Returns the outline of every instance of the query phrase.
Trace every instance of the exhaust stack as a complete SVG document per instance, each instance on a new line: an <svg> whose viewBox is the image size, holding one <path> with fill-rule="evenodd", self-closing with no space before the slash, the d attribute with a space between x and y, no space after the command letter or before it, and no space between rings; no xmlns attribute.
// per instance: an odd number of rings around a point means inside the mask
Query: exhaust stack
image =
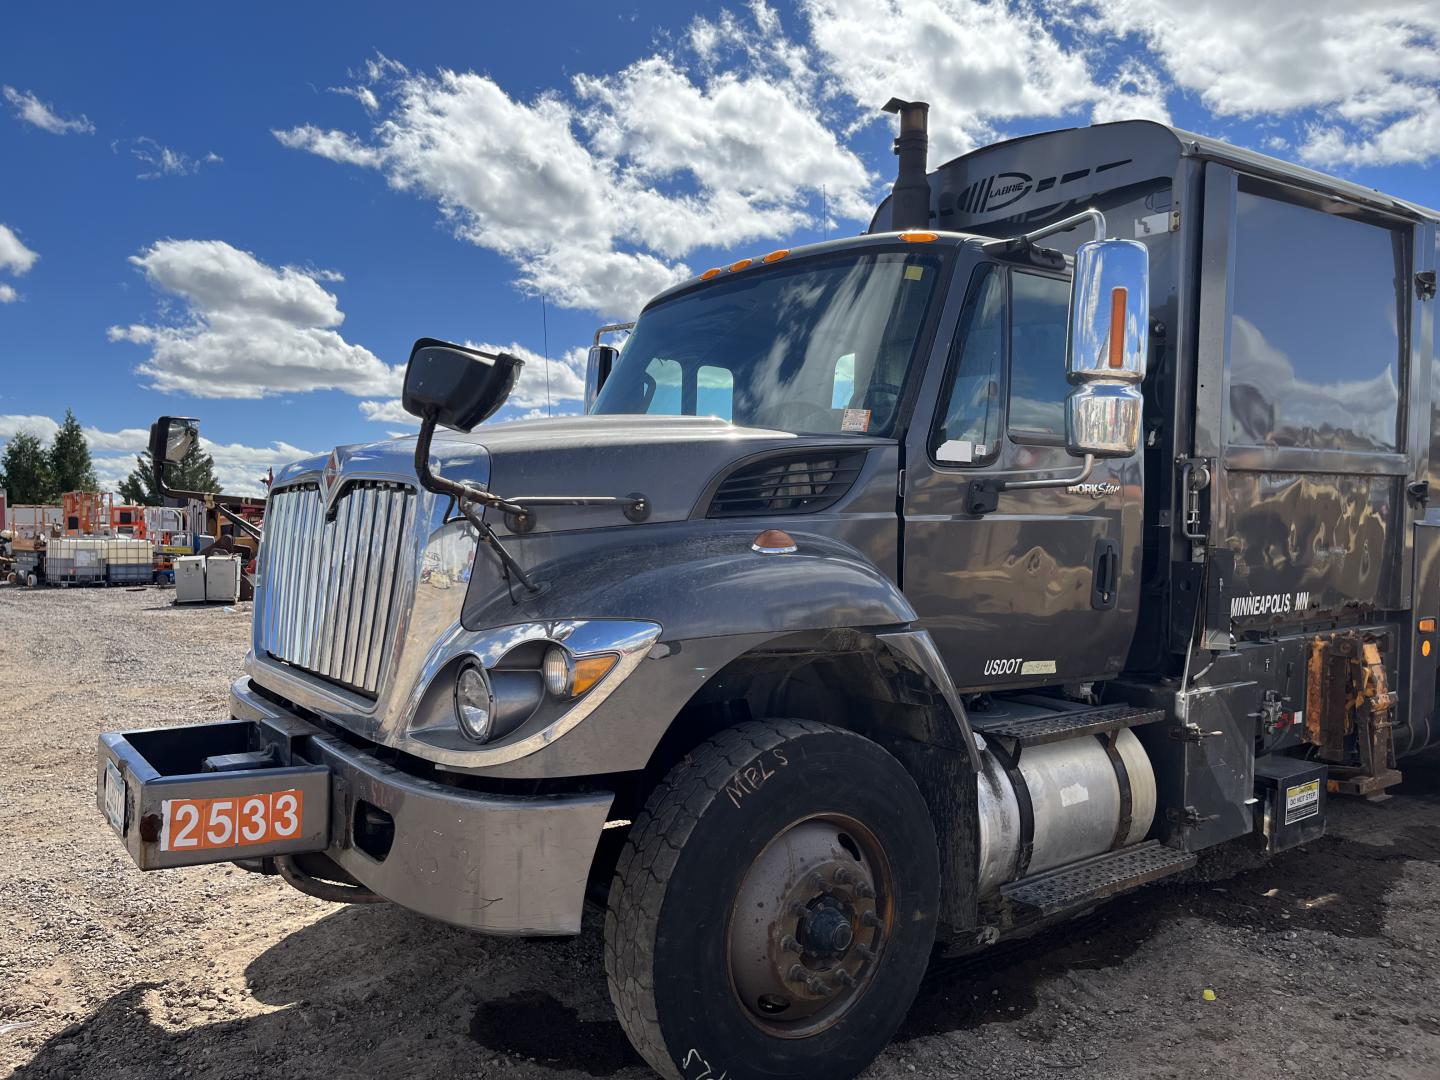
<svg viewBox="0 0 1440 1080"><path fill-rule="evenodd" d="M894 143L894 151L899 159L897 175L892 191L891 208L891 230L925 229L929 227L931 195L927 175L928 131L928 103L903 101L893 97L882 109L887 112L900 114L900 129Z"/></svg>

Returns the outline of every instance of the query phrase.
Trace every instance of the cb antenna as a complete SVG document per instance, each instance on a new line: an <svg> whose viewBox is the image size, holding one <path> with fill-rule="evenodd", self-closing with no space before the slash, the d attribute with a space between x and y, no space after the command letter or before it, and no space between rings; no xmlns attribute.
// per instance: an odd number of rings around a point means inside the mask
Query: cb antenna
<svg viewBox="0 0 1440 1080"><path fill-rule="evenodd" d="M546 418L552 417L550 378L550 363L548 355L548 323L546 297L543 292L541 296L542 304L542 347L544 360L546 383Z"/></svg>

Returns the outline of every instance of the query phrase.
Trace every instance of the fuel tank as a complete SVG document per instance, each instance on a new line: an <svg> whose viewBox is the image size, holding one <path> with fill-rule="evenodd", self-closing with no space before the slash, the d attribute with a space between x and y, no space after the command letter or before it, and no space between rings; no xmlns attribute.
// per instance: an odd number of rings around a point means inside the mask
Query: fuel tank
<svg viewBox="0 0 1440 1080"><path fill-rule="evenodd" d="M1115 747L1124 766L1131 794L1131 819L1128 829L1117 838L1123 801L1116 769L1103 743L1093 735L1022 749L1017 768L1033 809L1034 831L1032 854L1022 874L1020 863L1023 821L1015 782L1003 763L1004 752L982 735L976 736L982 767L979 779L980 896L992 895L1003 885L1022 876L1032 875L1142 841L1152 825L1156 806L1155 775L1142 745L1130 730L1119 731Z"/></svg>

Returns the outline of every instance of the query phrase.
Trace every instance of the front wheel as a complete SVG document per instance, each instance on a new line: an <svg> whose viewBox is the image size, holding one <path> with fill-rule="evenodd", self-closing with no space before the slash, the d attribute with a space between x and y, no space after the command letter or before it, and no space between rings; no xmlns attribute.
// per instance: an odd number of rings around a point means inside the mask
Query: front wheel
<svg viewBox="0 0 1440 1080"><path fill-rule="evenodd" d="M925 802L903 766L877 744L848 731L809 721L783 720L741 725L705 742L669 773L636 820L616 868L606 923L606 966L611 996L628 1038L658 1073L673 1080L844 1080L862 1071L890 1040L914 998L934 940L939 884L935 835Z"/></svg>

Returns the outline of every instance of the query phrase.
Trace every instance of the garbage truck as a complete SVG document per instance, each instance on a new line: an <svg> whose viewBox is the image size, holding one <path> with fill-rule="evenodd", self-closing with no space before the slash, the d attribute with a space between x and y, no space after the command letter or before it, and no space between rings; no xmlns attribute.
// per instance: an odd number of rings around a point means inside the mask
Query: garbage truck
<svg viewBox="0 0 1440 1080"><path fill-rule="evenodd" d="M584 415L481 426L506 401L519 359L423 338L410 355L403 396L419 436L335 449L276 472L264 516L250 654L213 723L101 736L96 802L141 870L231 861L336 902L389 901L433 919L495 935L575 935L587 905L604 910L604 972L620 1023L649 1066L670 1080L849 1078L864 1069L901 1024L932 954L983 950L1182 872L1219 844L1275 853L1322 837L1333 800L1388 798L1408 756L1436 741L1440 589L1440 404L1436 316L1436 212L1364 187L1153 122L1117 122L1008 140L930 168L925 104L899 101L898 177L865 234L741 257L670 288L647 303L621 345L591 349ZM193 420L163 417L155 426L156 463L179 460L196 434Z"/></svg>

